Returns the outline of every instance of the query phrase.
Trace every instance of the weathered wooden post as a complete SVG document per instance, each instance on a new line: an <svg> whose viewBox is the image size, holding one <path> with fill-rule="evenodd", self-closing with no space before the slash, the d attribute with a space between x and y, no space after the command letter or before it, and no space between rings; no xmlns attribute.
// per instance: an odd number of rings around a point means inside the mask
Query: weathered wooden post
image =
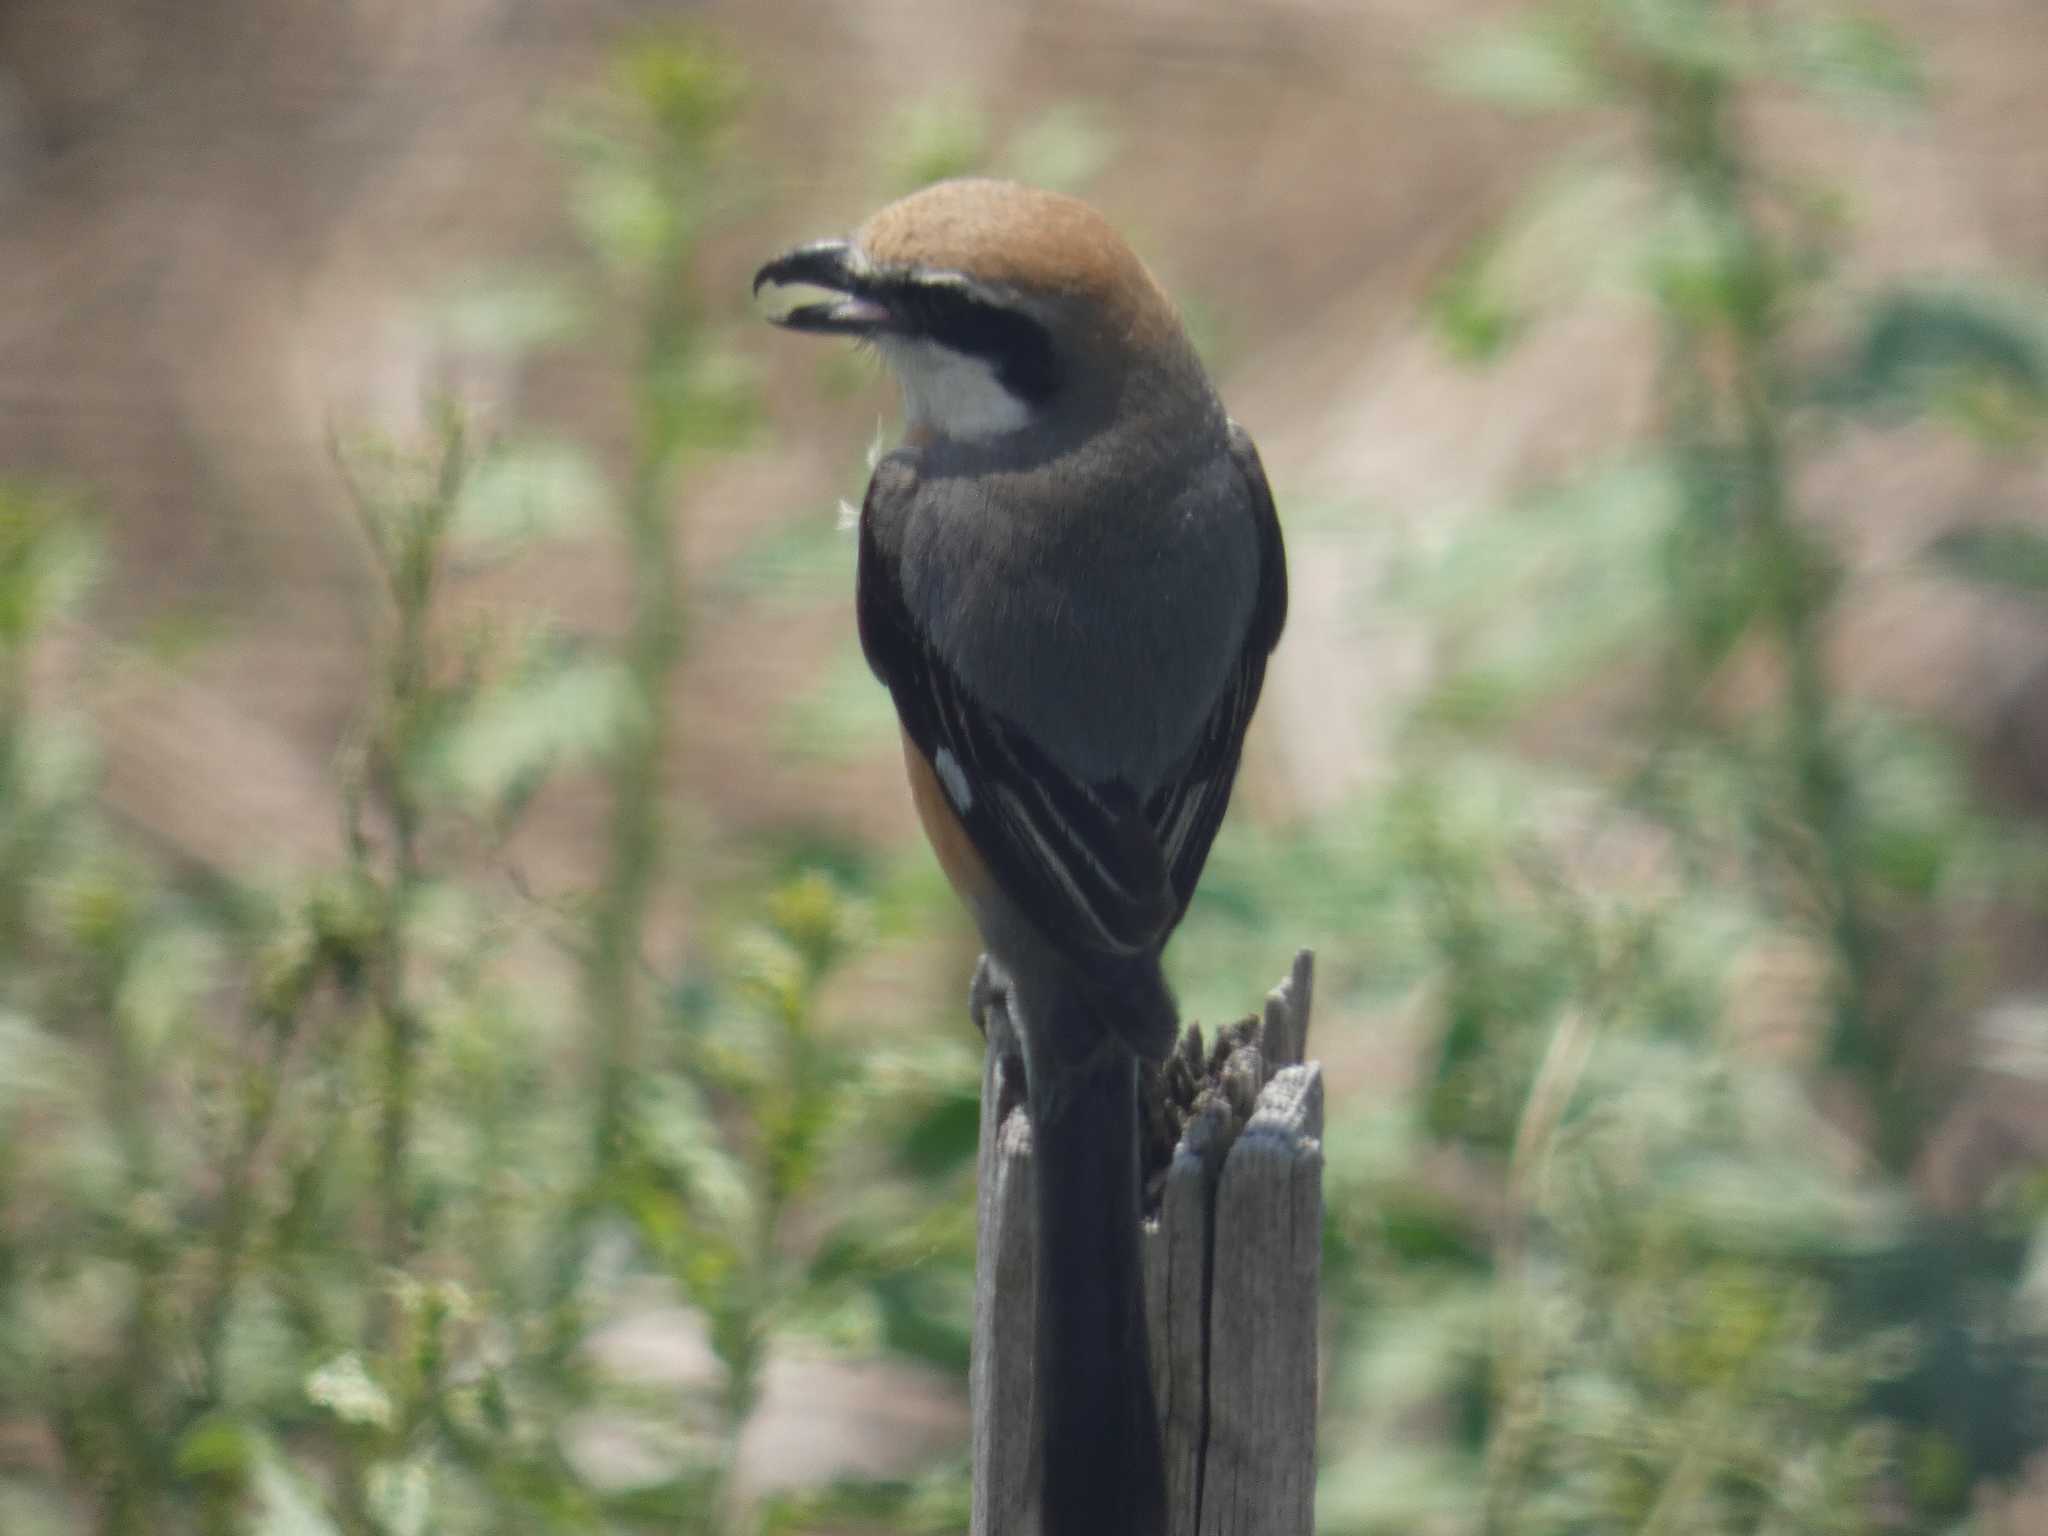
<svg viewBox="0 0 2048 1536"><path fill-rule="evenodd" d="M1191 1029L1147 1095L1148 1166L1156 1168L1145 1236L1147 1303L1153 1371L1168 1475L1170 1536L1308 1536L1313 1525L1318 1283L1320 1270L1322 1089L1319 1064L1303 1062L1314 985L1312 955L1303 950L1259 1017L1223 1029L1211 1051ZM982 1095L976 1307L971 1378L974 1474L972 1536L1038 1536L1032 1524L1033 1357L1035 1230L1031 1136L1016 1040L1006 1012L991 1007Z"/></svg>

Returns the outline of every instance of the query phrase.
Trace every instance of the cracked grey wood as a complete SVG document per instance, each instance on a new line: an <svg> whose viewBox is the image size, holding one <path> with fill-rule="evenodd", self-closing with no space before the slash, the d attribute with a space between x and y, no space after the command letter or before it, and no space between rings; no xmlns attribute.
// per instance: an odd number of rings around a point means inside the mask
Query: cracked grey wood
<svg viewBox="0 0 2048 1536"><path fill-rule="evenodd" d="M1005 1094L1004 1074L1017 1070L1018 1048L1006 1009L988 1009L978 1160L977 1277L970 1365L973 1468L971 1531L978 1533L1028 1533L1036 1527L1029 1499L1038 1482L1032 1462L1034 1335L1036 1306L1031 1126L1021 1104L1021 1083ZM1001 1107L1013 1098L1020 1102L1004 1114Z"/></svg>
<svg viewBox="0 0 2048 1536"><path fill-rule="evenodd" d="M1322 1088L1319 1065L1303 1062L1313 989L1313 958L1303 950L1285 980L1269 994L1252 1042L1235 1051L1192 1109L1166 1175L1158 1216L1146 1226L1144 1253L1149 1340L1167 1467L1170 1536L1307 1536L1313 1528L1318 1285L1320 1269ZM1032 1388L1035 1242L1030 1129L1019 1084L1003 1080L1015 1067L1015 1036L1004 1009L988 1013L989 1049L983 1079L976 1304L970 1389L974 1420L973 1536L1037 1536Z"/></svg>
<svg viewBox="0 0 2048 1536"><path fill-rule="evenodd" d="M1143 1241L1147 1291L1147 1317L1156 1402L1160 1412L1169 1512L1193 1507L1200 1486L1207 1408L1204 1356L1207 1310L1209 1209L1231 1133L1227 1105L1215 1100L1197 1110L1184 1130L1170 1165L1157 1219L1147 1223Z"/></svg>
<svg viewBox="0 0 2048 1536"><path fill-rule="evenodd" d="M1313 1522L1317 1293L1320 1266L1322 1086L1318 1067L1289 1066L1276 1075L1260 1095L1257 1110L1225 1158L1214 1210L1215 1267L1211 1306L1209 1428L1198 1530L1201 1536L1253 1536L1310 1531Z"/></svg>

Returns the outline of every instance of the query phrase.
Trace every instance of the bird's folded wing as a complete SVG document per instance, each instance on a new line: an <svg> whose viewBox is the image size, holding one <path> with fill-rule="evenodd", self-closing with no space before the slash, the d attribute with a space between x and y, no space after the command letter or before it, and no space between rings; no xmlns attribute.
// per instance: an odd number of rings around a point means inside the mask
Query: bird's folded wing
<svg viewBox="0 0 2048 1536"><path fill-rule="evenodd" d="M905 731L928 762L967 835L1003 893L1060 952L1110 981L1122 963L1156 952L1180 911L1161 848L1136 791L1124 783L1086 783L1064 770L1028 734L975 698L945 659L936 653L907 609L893 556L878 544L875 498L908 490L908 481L879 472L871 483L862 519L857 602L861 641L869 663L890 690Z"/></svg>
<svg viewBox="0 0 2048 1536"><path fill-rule="evenodd" d="M1175 777L1151 796L1144 810L1165 857L1176 898L1176 921L1193 895L1230 798L1246 731L1260 696L1268 658L1284 627L1288 594L1283 543L1273 501L1256 449L1242 427L1230 424L1230 452L1247 492L1247 507L1257 529L1260 568L1254 608L1238 660L1208 718L1202 735Z"/></svg>
<svg viewBox="0 0 2048 1536"><path fill-rule="evenodd" d="M1264 679L1265 656L1246 653L1233 669L1226 691L1213 710L1195 750L1178 775L1154 793L1145 803L1145 816L1162 851L1176 899L1176 915L1184 911L1193 894L1230 799L1241 754L1243 736Z"/></svg>

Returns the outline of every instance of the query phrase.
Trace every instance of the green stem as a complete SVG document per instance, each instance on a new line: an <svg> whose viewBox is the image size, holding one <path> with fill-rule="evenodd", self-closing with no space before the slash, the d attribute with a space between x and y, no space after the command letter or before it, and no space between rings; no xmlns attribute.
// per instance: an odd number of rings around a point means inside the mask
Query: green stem
<svg viewBox="0 0 2048 1536"><path fill-rule="evenodd" d="M379 1253L381 1264L394 1274L408 1266L414 1243L409 1204L410 1162L416 1107L421 1021L407 993L406 917L424 879L420 847L424 811L412 773L417 734L423 729L433 704L428 633L445 540L467 468L464 428L459 413L447 408L440 415L441 455L434 487L398 530L397 558L391 564L399 627L387 671L384 723L377 749L376 784L394 835L393 875L380 891L376 954L371 963L371 995L382 1033L381 1112L378 1131ZM380 1311L379 1335L387 1347L397 1340L398 1310L395 1294Z"/></svg>
<svg viewBox="0 0 2048 1536"><path fill-rule="evenodd" d="M154 1530L152 1518L165 1477L165 1438L154 1411L163 1391L164 1305L171 1252L165 1237L152 1229L160 1215L147 1207L159 1194L156 1147L141 1069L120 1022L111 983L94 998L94 1011L104 1022L107 1047L106 1110L122 1149L128 1210L122 1248L134 1274L135 1293L117 1378L106 1383L105 1419L119 1443L104 1470L108 1487L101 1509L101 1530L108 1536L122 1536ZM110 962L105 973L110 978L119 973L119 962Z"/></svg>
<svg viewBox="0 0 2048 1536"><path fill-rule="evenodd" d="M583 972L584 1002L598 1037L590 1174L556 1240L549 1305L553 1318L550 1360L559 1366L574 1345L574 1320L567 1304L581 1272L592 1219L611 1202L618 1173L629 1155L629 1097L639 1056L642 957L648 910L662 869L664 833L661 803L663 772L673 745L669 691L684 643L684 594L669 503L681 445L663 398L664 382L677 374L694 332L683 296L693 244L678 232L649 276L645 340L635 377L639 427L633 475L621 511L631 583L631 610L622 651L631 709L608 765L612 802L605 869L595 895Z"/></svg>
<svg viewBox="0 0 2048 1536"><path fill-rule="evenodd" d="M1782 303L1780 262L1744 193L1745 164L1729 114L1725 81L1700 75L1673 75L1660 82L1660 104L1653 106L1655 156L1665 176L1686 189L1732 242L1722 314L1731 344L1732 451L1747 536L1761 570L1766 616L1787 670L1783 709L1797 815L1818 853L1809 876L1830 919L1835 976L1830 1055L1859 1069L1882 1112L1889 1161L1901 1155L1900 1137L1910 1140L1898 1109L1894 1054L1876 1012L1874 973L1878 947L1863 902L1858 864L1859 827L1851 779L1840 750L1822 640L1829 597L1802 536L1792 504L1782 422L1786 404L1778 345ZM1702 431L1711 439L1712 394L1699 323L1679 317L1683 362L1667 370L1667 396L1679 455L1698 454Z"/></svg>
<svg viewBox="0 0 2048 1536"><path fill-rule="evenodd" d="M618 1166L626 1127L626 1095L637 1056L639 975L648 907L662 868L661 782L674 745L669 693L685 642L685 596L672 509L675 475L685 447L673 389L697 340L697 320L687 294L696 241L687 220L678 219L647 276L644 339L635 378L638 442L633 475L622 511L632 586L632 609L623 653L636 714L612 763L613 806L608 867L595 917L587 993L603 1035L596 1155L600 1183ZM688 207L696 192L686 165L667 165L664 193L676 208Z"/></svg>
<svg viewBox="0 0 2048 1536"><path fill-rule="evenodd" d="M0 806L10 810L0 821L0 891L0 960L17 960L26 937L30 880L24 877L31 866L27 856L32 834L18 790L22 775L21 750L28 705L26 650L0 644Z"/></svg>
<svg viewBox="0 0 2048 1536"><path fill-rule="evenodd" d="M267 1054L258 1075L246 1086L242 1119L224 1182L224 1194L213 1237L213 1280L206 1300L199 1309L198 1339L207 1403L221 1401L225 1385L221 1373L221 1352L227 1320L232 1310L255 1206L257 1157L280 1104L285 1059L295 1034L300 1013L296 1006L272 1024Z"/></svg>
<svg viewBox="0 0 2048 1536"><path fill-rule="evenodd" d="M626 669L636 712L613 761L608 868L595 910L587 982L588 1002L602 1035L595 1154L599 1184L605 1183L623 1155L627 1091L637 1053L638 964L650 898L660 871L662 833L660 809L661 775L671 742L667 689L681 649L682 604L673 530L667 512L668 455L651 446L642 454L626 504L625 521L633 585L632 614L625 649Z"/></svg>

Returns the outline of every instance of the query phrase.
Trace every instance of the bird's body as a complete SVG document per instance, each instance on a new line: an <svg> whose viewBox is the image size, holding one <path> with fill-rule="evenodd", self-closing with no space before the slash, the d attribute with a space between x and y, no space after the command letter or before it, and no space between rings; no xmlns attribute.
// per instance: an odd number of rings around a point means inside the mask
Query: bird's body
<svg viewBox="0 0 2048 1536"><path fill-rule="evenodd" d="M1084 443L1023 473L975 474L971 457L918 446L902 450L907 490L872 503L875 548L895 558L906 604L936 650L977 697L1006 699L1014 722L1051 749L1060 766L1084 781L1123 780L1147 795L1172 775L1200 735L1208 708L1243 649L1243 626L1204 622L1204 615L1249 614L1258 555L1255 530L1229 491L1235 476L1221 413L1190 425L1188 458L1130 465ZM1070 680L1091 675L1098 686L1078 691ZM989 518L991 505L1010 515Z"/></svg>
<svg viewBox="0 0 2048 1536"><path fill-rule="evenodd" d="M875 468L861 517L857 610L864 653L898 706L913 797L933 847L1008 983L1023 1042L1039 1182L1040 1521L1044 1536L1157 1536L1165 1503L1138 1274L1137 1060L1166 1053L1178 1022L1159 956L1191 897L1235 778L1242 740L1286 612L1284 555L1270 495L1250 439L1227 418L1164 293L1099 215L1071 199L998 182L945 182L882 210L849 241L806 246L763 268L756 282L805 283L833 297L788 311L783 324L871 338L905 387L906 442Z"/></svg>

